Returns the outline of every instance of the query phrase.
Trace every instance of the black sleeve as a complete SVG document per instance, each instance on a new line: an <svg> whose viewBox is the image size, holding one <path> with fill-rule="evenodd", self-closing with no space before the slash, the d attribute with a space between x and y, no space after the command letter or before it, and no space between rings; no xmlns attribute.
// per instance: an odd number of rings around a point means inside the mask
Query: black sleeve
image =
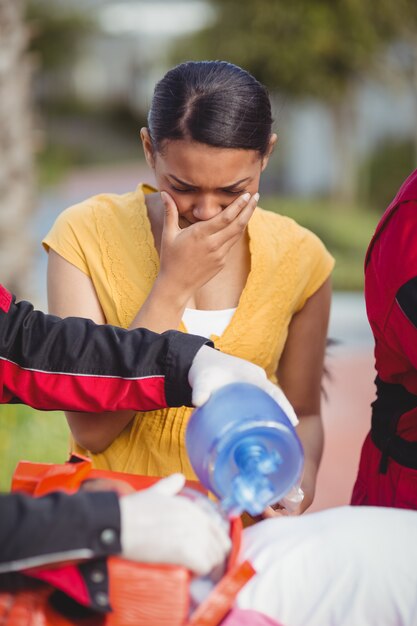
<svg viewBox="0 0 417 626"><path fill-rule="evenodd" d="M29 568L72 560L88 559L116 554L121 551L120 534L120 512L117 495L112 492L82 492L72 495L57 492L40 498L32 498L22 494L0 494L0 574L5 572L20 571Z"/></svg>
<svg viewBox="0 0 417 626"><path fill-rule="evenodd" d="M0 402L20 402L42 409L57 409L94 412L128 409L143 411L170 406L191 406L191 391L188 381L188 372L195 355L202 345L213 345L207 339L174 331L169 331L160 335L145 329L129 331L108 325L96 325L90 320L79 318L62 319L34 310L29 302L17 302L0 284Z"/></svg>

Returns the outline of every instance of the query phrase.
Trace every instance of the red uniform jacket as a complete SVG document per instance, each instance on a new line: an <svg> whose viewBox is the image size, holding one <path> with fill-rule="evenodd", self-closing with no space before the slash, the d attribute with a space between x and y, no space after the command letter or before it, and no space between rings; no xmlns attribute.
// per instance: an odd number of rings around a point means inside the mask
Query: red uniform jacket
<svg viewBox="0 0 417 626"><path fill-rule="evenodd" d="M378 376L377 381L378 396L373 408L375 443L380 446L381 442L378 438L379 427L377 423L378 419L390 421L387 431L394 441L395 437L408 441L417 442L417 169L404 183L379 223L366 255L365 276L365 297L368 316L375 339L375 364ZM388 455L395 452L389 450L392 443L386 442ZM417 469L417 455L415 459Z"/></svg>
<svg viewBox="0 0 417 626"><path fill-rule="evenodd" d="M128 331L108 325L98 326L90 320L73 317L64 320L35 310L28 302L16 302L10 293L0 285L0 403L23 403L44 410L58 409L76 411L96 412L128 409L143 411L170 406L191 406L191 390L188 380L188 373L195 354L205 344L214 345L206 339L174 331L169 331L160 335L145 329Z"/></svg>

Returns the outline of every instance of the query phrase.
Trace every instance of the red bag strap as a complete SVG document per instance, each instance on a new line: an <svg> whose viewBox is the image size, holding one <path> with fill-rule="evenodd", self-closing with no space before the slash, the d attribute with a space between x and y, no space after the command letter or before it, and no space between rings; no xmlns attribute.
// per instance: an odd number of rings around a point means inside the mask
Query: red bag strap
<svg viewBox="0 0 417 626"><path fill-rule="evenodd" d="M210 594L196 609L188 622L187 626L217 626L230 610L238 593L247 582L253 577L256 572L248 560L233 568L223 577Z"/></svg>

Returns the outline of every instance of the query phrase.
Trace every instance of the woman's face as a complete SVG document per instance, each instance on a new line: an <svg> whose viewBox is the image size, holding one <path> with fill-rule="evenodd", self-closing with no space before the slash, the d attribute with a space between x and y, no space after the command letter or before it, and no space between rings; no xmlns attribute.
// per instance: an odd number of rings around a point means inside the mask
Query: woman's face
<svg viewBox="0 0 417 626"><path fill-rule="evenodd" d="M239 196L248 191L252 195L258 191L260 176L267 163L268 157L262 158L258 152L254 150L219 148L189 140L167 140L163 145L162 153L153 151L147 129L142 129L141 135L147 162L154 171L158 189L169 193L178 207L180 228L184 228L196 222L210 219L218 214Z"/></svg>

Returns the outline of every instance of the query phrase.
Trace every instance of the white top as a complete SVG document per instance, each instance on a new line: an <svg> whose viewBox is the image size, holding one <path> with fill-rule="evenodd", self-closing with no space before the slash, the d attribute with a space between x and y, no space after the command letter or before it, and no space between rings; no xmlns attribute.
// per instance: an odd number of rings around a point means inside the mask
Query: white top
<svg viewBox="0 0 417 626"><path fill-rule="evenodd" d="M234 308L219 310L199 310L186 308L184 312L182 320L186 328L189 333L209 338L213 334L219 336L221 336L230 322L236 309Z"/></svg>

